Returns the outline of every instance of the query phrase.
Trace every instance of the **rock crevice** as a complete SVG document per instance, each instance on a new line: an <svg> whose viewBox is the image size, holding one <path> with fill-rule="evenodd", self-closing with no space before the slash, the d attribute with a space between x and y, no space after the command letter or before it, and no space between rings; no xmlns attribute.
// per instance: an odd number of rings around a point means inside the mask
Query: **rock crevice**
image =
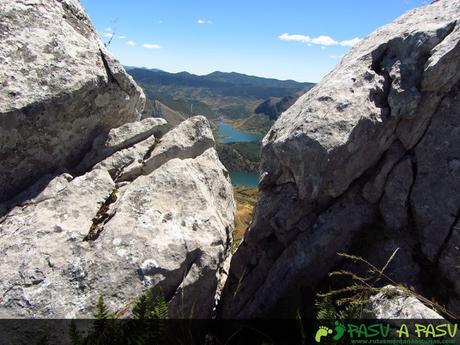
<svg viewBox="0 0 460 345"><path fill-rule="evenodd" d="M452 216L460 208L460 182L454 161L460 155L459 130L460 123L458 83L460 79L460 36L458 30L460 2L442 0L410 12L376 31L354 47L335 69L280 116L263 141L261 164L260 200L250 229L233 257L221 305L221 315L226 318L271 316L280 301L297 289L318 288L329 270L341 262L335 253L356 250L358 254L382 264L396 248L401 247L395 264L391 268L394 280L414 286L429 297L447 301L447 307L458 314L460 290L450 289L449 296L432 294L434 289L421 281L419 274L426 262L451 283L459 280L458 263L458 238ZM449 249L442 255L443 268L436 263L441 247ZM360 238L368 238L367 248L355 248Z"/></svg>

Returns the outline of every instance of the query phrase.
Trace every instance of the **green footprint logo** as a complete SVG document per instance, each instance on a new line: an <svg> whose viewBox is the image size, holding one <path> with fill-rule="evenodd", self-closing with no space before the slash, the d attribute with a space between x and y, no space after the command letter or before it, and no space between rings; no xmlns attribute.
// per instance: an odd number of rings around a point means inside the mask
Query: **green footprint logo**
<svg viewBox="0 0 460 345"><path fill-rule="evenodd" d="M336 334L334 335L333 339L337 341L341 339L343 336L345 332L345 327L341 322L337 321L335 323L335 330Z"/></svg>
<svg viewBox="0 0 460 345"><path fill-rule="evenodd" d="M323 326L319 326L319 328L316 333L315 337L315 341L318 343L320 343L322 338L323 337L328 335L332 333L332 329L327 328L329 327Z"/></svg>

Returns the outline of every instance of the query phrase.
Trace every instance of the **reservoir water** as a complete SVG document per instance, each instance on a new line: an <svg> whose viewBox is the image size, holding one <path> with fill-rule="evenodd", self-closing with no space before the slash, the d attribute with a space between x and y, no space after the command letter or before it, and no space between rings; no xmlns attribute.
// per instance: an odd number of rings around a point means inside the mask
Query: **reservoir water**
<svg viewBox="0 0 460 345"><path fill-rule="evenodd" d="M259 178L258 174L238 171L231 171L229 172L232 183L235 186L256 187L257 187L259 179Z"/></svg>
<svg viewBox="0 0 460 345"><path fill-rule="evenodd" d="M263 135L239 130L230 124L222 121L218 125L218 129L220 136L219 141L222 143L245 142L250 142L260 140L262 139ZM238 186L253 187L257 187L259 179L258 174L238 171L229 171L230 177L233 185Z"/></svg>
<svg viewBox="0 0 460 345"><path fill-rule="evenodd" d="M221 136L220 143L246 142L250 142L260 140L262 139L263 135L255 133L248 132L237 129L230 124L222 121L218 124L218 130L222 137Z"/></svg>

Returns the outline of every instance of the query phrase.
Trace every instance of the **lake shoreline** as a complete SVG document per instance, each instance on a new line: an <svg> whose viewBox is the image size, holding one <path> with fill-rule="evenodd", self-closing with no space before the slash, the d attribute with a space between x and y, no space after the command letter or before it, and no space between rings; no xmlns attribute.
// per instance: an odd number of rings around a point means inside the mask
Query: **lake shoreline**
<svg viewBox="0 0 460 345"><path fill-rule="evenodd" d="M246 142L249 147L244 149L251 149L254 151L254 145L259 146L255 143L259 143L263 136L262 134L255 134L235 128L231 122L221 117L216 125L218 136L217 141L220 148L220 156L221 160L228 169L230 174L230 177L234 186L257 187L259 179L259 174L254 172L240 170L240 169L253 170L256 163L248 158L248 154L254 159L258 162L258 151L255 158L253 152L249 153L242 153L241 148ZM230 169L231 166L238 169Z"/></svg>
<svg viewBox="0 0 460 345"><path fill-rule="evenodd" d="M217 124L217 130L219 134L219 141L221 144L225 144L239 142L254 142L261 141L264 135L260 133L255 133L240 129L234 126L232 122L227 119L220 119Z"/></svg>

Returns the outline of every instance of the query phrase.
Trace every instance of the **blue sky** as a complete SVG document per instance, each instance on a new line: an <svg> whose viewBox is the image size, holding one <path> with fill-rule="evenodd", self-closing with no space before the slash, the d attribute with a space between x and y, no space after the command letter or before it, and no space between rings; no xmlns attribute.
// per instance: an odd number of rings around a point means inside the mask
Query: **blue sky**
<svg viewBox="0 0 460 345"><path fill-rule="evenodd" d="M114 38L109 48L116 57L125 65L159 68L171 72L186 71L197 74L206 74L216 70L228 72L232 71L259 76L317 82L337 64L353 43L353 39L364 37L378 27L391 21L410 9L426 4L428 0L323 0L319 1L305 0L286 0L282 1L268 0L187 0L81 0L104 42L114 33Z"/></svg>

